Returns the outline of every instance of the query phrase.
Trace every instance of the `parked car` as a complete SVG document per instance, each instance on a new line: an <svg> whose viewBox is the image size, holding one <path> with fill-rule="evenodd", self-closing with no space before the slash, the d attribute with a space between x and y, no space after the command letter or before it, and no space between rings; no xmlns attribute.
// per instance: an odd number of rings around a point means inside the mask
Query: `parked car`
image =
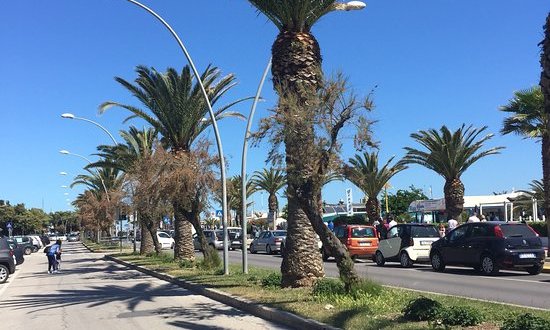
<svg viewBox="0 0 550 330"><path fill-rule="evenodd" d="M175 244L175 242L174 240L168 233L160 231L157 231L157 237L163 249L173 249Z"/></svg>
<svg viewBox="0 0 550 330"><path fill-rule="evenodd" d="M432 244L440 238L439 230L433 225L427 224L409 223L407 224L397 224L389 229L385 239L380 239L378 248L375 253L374 260L378 266L383 266L388 261L399 261L402 267L410 267L416 262L426 262L430 260L430 249Z"/></svg>
<svg viewBox="0 0 550 330"><path fill-rule="evenodd" d="M9 275L14 273L16 268L16 264L14 256L14 252L11 248L6 237L0 237L0 284L5 283L9 277Z"/></svg>
<svg viewBox="0 0 550 330"><path fill-rule="evenodd" d="M80 240L79 234L69 234L67 238L67 241L70 242L76 242Z"/></svg>
<svg viewBox="0 0 550 330"><path fill-rule="evenodd" d="M41 240L38 235L29 235L29 236L32 240L33 244L35 247L35 252L39 250L43 247L44 247L43 242L42 244Z"/></svg>
<svg viewBox="0 0 550 330"><path fill-rule="evenodd" d="M430 254L431 263L434 270L439 271L444 271L447 265L459 265L472 267L486 275L496 275L501 268L512 269L522 269L533 275L539 274L543 268L545 258L541 240L530 226L525 224L509 222L490 222L468 223L458 227L432 245L432 250Z"/></svg>
<svg viewBox="0 0 550 330"><path fill-rule="evenodd" d="M17 241L16 240L12 238L8 238L8 243L10 247L14 252L14 254L16 265L21 265L24 261L24 254L25 246L21 245L18 245Z"/></svg>
<svg viewBox="0 0 550 330"><path fill-rule="evenodd" d="M234 250L235 249L242 249L242 229L238 227L228 227L227 230L228 230L229 240L229 248Z"/></svg>
<svg viewBox="0 0 550 330"><path fill-rule="evenodd" d="M279 253L281 252L281 245L286 238L287 230L268 230L260 233L259 237L255 238L250 245L250 252L254 254L260 251L264 251L268 254Z"/></svg>
<svg viewBox="0 0 550 330"><path fill-rule="evenodd" d="M32 252L36 252L38 249L35 247L31 238L27 236L13 236L12 238L17 241L17 244L23 246L24 254L29 256Z"/></svg>
<svg viewBox="0 0 550 330"><path fill-rule="evenodd" d="M207 244L211 246L216 249L220 249L219 250L223 249L223 231L221 230L204 230L203 233L207 241ZM194 239L193 241L194 243L194 248L199 251L202 250L198 237L199 236L195 234L193 235Z"/></svg>
<svg viewBox="0 0 550 330"><path fill-rule="evenodd" d="M378 241L376 227L364 225L342 225L334 228L333 230L335 235L346 248L353 259L364 257L368 258L372 258L378 248ZM323 260L327 260L332 256L328 248L325 247L321 249Z"/></svg>

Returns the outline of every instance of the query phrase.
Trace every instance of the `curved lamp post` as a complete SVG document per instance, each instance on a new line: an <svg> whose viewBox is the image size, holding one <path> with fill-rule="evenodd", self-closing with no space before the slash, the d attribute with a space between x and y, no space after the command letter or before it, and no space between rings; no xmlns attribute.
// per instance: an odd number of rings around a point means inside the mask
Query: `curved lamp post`
<svg viewBox="0 0 550 330"><path fill-rule="evenodd" d="M63 118L68 119L73 119L85 121L91 123L95 125L101 129L107 134L108 134L112 141L113 141L114 145L117 145L117 142L113 135L104 127L98 123L92 120L86 118L80 117L78 117L71 113L64 113L60 116Z"/></svg>
<svg viewBox="0 0 550 330"><path fill-rule="evenodd" d="M246 186L247 182L246 175L246 163L248 144L248 140L250 137L250 131L257 104L259 100L262 88L272 63L270 58L261 79L248 118L244 140L243 147L241 168L242 198L242 212L243 216L242 223L242 261L243 273L247 274L248 272L247 254L246 245L247 228L246 211ZM361 1L351 1L344 3L335 3L332 11L341 11L360 10L365 8L366 4Z"/></svg>
<svg viewBox="0 0 550 330"><path fill-rule="evenodd" d="M83 156L78 154L72 153L66 150L60 150L60 153L64 155L72 155L83 159L89 163L89 165L93 163L87 158ZM107 202L110 203L110 201L109 194L103 179L101 175L97 169L97 174L101 182L103 188L105 192L105 195L107 199ZM99 218L98 220L98 228L97 239L99 243L100 234L99 223ZM62 172L59 174L63 175L67 175L67 173L66 172ZM106 209L108 215L108 207L107 205L107 211Z"/></svg>
<svg viewBox="0 0 550 330"><path fill-rule="evenodd" d="M175 39L187 60L196 78L207 104L216 140L220 161L222 188L222 208L223 216L222 220L223 226L224 247L223 251L224 271L225 276L229 274L228 238L227 223L227 196L225 163L221 140L214 112L212 108L211 103L205 88L201 80L201 76L195 66L190 55L179 37L172 27L158 14L148 7L135 0L126 0L129 2L143 9L153 16L166 27Z"/></svg>

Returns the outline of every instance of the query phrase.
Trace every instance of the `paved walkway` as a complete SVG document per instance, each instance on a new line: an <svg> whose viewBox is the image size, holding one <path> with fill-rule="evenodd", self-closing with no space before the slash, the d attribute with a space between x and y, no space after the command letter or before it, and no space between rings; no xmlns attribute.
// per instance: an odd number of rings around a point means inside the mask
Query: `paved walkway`
<svg viewBox="0 0 550 330"><path fill-rule="evenodd" d="M26 257L25 261L4 285L0 285L0 309L2 317L1 329L40 329L44 328L67 329L149 329L284 329L282 327L176 286L119 265L101 259L103 255L90 253L79 243L65 243L63 247L64 253L60 274L47 274L47 260L42 251Z"/></svg>

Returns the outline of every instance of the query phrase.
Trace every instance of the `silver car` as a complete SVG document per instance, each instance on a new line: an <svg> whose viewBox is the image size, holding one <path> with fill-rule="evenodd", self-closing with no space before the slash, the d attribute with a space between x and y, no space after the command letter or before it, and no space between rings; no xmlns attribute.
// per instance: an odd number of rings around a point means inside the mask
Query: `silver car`
<svg viewBox="0 0 550 330"><path fill-rule="evenodd" d="M266 252L268 254L281 253L281 244L286 240L287 230L270 230L261 232L259 236L253 240L250 246L250 252L254 254L260 251Z"/></svg>
<svg viewBox="0 0 550 330"><path fill-rule="evenodd" d="M203 232L208 244L214 248L219 250L223 249L223 231L221 230L204 230ZM193 237L193 241L195 250L201 250L200 241L199 243L198 235L194 234Z"/></svg>

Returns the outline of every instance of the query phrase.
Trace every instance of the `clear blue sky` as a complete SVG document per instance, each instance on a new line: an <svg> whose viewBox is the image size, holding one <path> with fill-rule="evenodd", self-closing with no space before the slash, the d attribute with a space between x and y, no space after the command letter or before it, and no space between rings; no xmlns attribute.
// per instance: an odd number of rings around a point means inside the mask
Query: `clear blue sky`
<svg viewBox="0 0 550 330"><path fill-rule="evenodd" d="M324 71L329 73L341 70L347 75L356 91L365 94L376 84L375 136L381 143L380 158L385 161L390 155L403 156L403 147L413 144L409 134L419 129L438 128L444 124L454 129L463 123L489 126L489 131L497 133L488 146L507 146L502 154L481 160L463 175L467 195L490 194L494 191L526 188L531 180L541 178L540 145L533 141L497 134L504 116L496 109L507 102L515 90L538 84L540 71L538 42L543 38L542 25L550 7L548 1L534 0L397 1L372 0L362 12L334 12L322 19L313 30L322 48ZM135 79L134 67L141 64L162 70L170 66L180 68L187 63L170 34L147 13L123 0L67 0L49 1L3 1L0 12L0 115L0 140L2 144L0 163L0 198L50 211L68 209L66 199L74 199L83 188L63 189L85 164L80 158L58 154L62 148L92 158L96 145L110 143L108 136L89 123L61 119L60 113L68 112L97 121L115 134L129 125L121 123L128 113L116 108L98 116L97 105L107 100L136 103L112 77L120 76L128 80ZM243 0L180 1L172 0L156 1L144 0L170 23L183 39L200 71L211 62L227 73L235 73L240 84L226 97L226 102L253 94L270 54L270 49L277 32L275 27ZM240 173L241 146L246 122L230 119L219 122L230 174ZM432 186L434 198L443 195L443 181L437 174L414 165L391 180L393 191L413 185L428 190ZM249 150L249 167L252 172L263 167L267 146ZM324 191L324 199L330 202L343 198L349 183L333 183ZM266 101L260 105L256 119L263 117L276 100L269 82L263 91ZM344 155L346 159L354 155L348 133ZM266 198L256 194L256 209L266 208ZM354 200L358 201L363 195L354 187ZM236 109L248 115L249 104ZM68 177L59 175L60 170L69 173Z"/></svg>

